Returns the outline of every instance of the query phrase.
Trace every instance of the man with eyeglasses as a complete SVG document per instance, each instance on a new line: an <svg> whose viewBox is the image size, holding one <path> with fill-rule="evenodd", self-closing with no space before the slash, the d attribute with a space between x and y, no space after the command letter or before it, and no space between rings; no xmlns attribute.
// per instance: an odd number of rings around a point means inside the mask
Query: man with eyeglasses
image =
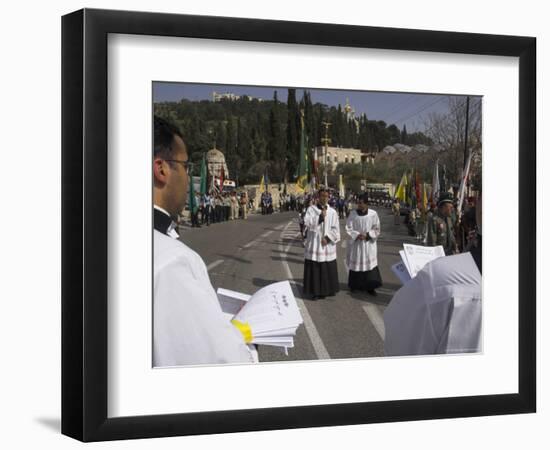
<svg viewBox="0 0 550 450"><path fill-rule="evenodd" d="M204 262L200 256L180 241L175 224L178 215L185 207L190 179L188 173L188 153L181 133L173 124L155 116L154 122L153 192L154 210L154 238L153 361L154 367L225 363L254 362L254 357L240 332L224 316L213 288Z"/></svg>

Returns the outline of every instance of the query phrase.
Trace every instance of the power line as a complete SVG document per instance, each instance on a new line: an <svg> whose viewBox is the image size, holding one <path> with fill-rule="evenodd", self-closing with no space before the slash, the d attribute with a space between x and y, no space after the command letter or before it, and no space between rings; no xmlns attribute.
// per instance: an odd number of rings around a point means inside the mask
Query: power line
<svg viewBox="0 0 550 450"><path fill-rule="evenodd" d="M402 102L400 102L396 108L392 109L390 113L385 114L380 120L387 122L388 118L392 116L395 113L402 110L404 105L411 99L416 98L416 94L411 94Z"/></svg>
<svg viewBox="0 0 550 450"><path fill-rule="evenodd" d="M414 116L419 114L423 111L433 106L442 100L446 99L448 97L446 96L439 96L441 97L435 100L436 101L429 102L422 107L411 114L408 115L394 122L395 123L403 122L408 119Z"/></svg>

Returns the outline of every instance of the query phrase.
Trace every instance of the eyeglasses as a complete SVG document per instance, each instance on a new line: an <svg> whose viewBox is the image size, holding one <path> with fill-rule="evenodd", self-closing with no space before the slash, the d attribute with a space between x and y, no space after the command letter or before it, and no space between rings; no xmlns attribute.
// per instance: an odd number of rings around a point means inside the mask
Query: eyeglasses
<svg viewBox="0 0 550 450"><path fill-rule="evenodd" d="M189 174L190 174L193 168L193 163L189 161L178 160L170 159L165 159L166 162L173 162L182 164L188 175Z"/></svg>

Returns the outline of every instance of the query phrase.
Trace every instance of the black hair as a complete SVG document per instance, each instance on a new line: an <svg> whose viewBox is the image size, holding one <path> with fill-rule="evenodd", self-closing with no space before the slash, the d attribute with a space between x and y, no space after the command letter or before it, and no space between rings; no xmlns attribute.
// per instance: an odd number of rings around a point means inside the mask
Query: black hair
<svg viewBox="0 0 550 450"><path fill-rule="evenodd" d="M368 194L366 193L364 193L360 195L359 198L363 203L368 204Z"/></svg>
<svg viewBox="0 0 550 450"><path fill-rule="evenodd" d="M179 136L183 141L183 137L180 131L176 126L164 119L155 115L154 118L154 146L153 144L154 157L158 157L169 158L173 156L173 149L172 147L175 136Z"/></svg>

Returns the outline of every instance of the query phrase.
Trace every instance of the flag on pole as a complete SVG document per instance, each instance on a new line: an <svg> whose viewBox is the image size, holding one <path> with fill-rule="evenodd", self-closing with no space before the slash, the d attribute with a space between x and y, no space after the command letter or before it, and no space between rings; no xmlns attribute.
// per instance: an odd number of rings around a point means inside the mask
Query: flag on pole
<svg viewBox="0 0 550 450"><path fill-rule="evenodd" d="M318 189L319 187L319 161L317 149L316 147L313 151L312 171L312 175L314 178L314 183L312 183L314 189ZM307 141L307 135L306 137L306 143Z"/></svg>
<svg viewBox="0 0 550 450"><path fill-rule="evenodd" d="M411 173L411 180L409 190L409 194L411 206L414 210L418 205L418 200L419 200L416 194L417 190L416 189L416 170L412 168Z"/></svg>
<svg viewBox="0 0 550 450"><path fill-rule="evenodd" d="M267 192L269 189L269 185L268 170L268 166L266 166L264 172L264 179L265 191Z"/></svg>
<svg viewBox="0 0 550 450"><path fill-rule="evenodd" d="M426 183L423 183L423 189L422 204L422 208L423 212L426 212L427 210L428 199L427 192Z"/></svg>
<svg viewBox="0 0 550 450"><path fill-rule="evenodd" d="M460 217L466 190L467 180L468 179L471 162L472 154L471 150L470 150L465 167L464 168L459 189L458 196L457 213L457 217Z"/></svg>
<svg viewBox="0 0 550 450"><path fill-rule="evenodd" d="M221 169L219 181L220 182L220 186L219 189L221 193L223 189L224 175L224 168L222 167Z"/></svg>
<svg viewBox="0 0 550 450"><path fill-rule="evenodd" d="M265 192L266 188L265 184L264 179L265 178L263 174L262 173L261 182L260 180L260 185L259 189L261 193Z"/></svg>
<svg viewBox="0 0 550 450"><path fill-rule="evenodd" d="M207 191L207 177L206 158L206 154L203 154L203 157L201 162L200 177L200 191L201 197L205 195Z"/></svg>
<svg viewBox="0 0 550 450"><path fill-rule="evenodd" d="M342 199L345 195L345 192L343 180L343 176L341 173L339 176L339 194Z"/></svg>
<svg viewBox="0 0 550 450"><path fill-rule="evenodd" d="M416 170L415 168L415 191L417 203L420 204L422 203L422 198L421 193L422 195L422 189L420 177L419 177L417 168Z"/></svg>
<svg viewBox="0 0 550 450"><path fill-rule="evenodd" d="M296 183L298 189L304 192L308 183L309 164L307 151L306 144L306 139L304 125L304 114L302 110L301 119L301 128L300 151L300 157L298 175Z"/></svg>
<svg viewBox="0 0 550 450"><path fill-rule="evenodd" d="M439 172L438 167L439 169L438 158L435 163L433 175L432 186L431 201L433 202L437 202L438 200L440 187Z"/></svg>
<svg viewBox="0 0 550 450"><path fill-rule="evenodd" d="M442 168L442 175L440 181L440 190L439 194L441 195L443 193L447 192L446 178L446 165L444 164Z"/></svg>
<svg viewBox="0 0 550 450"><path fill-rule="evenodd" d="M407 179L406 172L404 172L397 190L395 196L397 198L402 202L406 202Z"/></svg>
<svg viewBox="0 0 550 450"><path fill-rule="evenodd" d="M198 208L198 206L195 197L195 188L192 175L188 178L190 179L189 188L189 197L188 206L191 213L194 214Z"/></svg>

